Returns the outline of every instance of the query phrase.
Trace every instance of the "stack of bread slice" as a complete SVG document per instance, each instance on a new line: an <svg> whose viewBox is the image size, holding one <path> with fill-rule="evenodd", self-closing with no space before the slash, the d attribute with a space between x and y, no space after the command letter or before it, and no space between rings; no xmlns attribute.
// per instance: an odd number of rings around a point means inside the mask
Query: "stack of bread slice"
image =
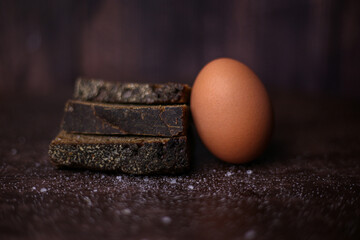
<svg viewBox="0 0 360 240"><path fill-rule="evenodd" d="M134 174L173 174L183 172L189 168L190 163L189 146L187 134L189 123L189 102L191 88L185 84L176 83L154 84L122 83L114 83L101 80L79 78L76 82L73 99L69 100L66 104L60 132L56 138L50 143L49 150L50 159L56 166L106 171L113 171Z"/></svg>

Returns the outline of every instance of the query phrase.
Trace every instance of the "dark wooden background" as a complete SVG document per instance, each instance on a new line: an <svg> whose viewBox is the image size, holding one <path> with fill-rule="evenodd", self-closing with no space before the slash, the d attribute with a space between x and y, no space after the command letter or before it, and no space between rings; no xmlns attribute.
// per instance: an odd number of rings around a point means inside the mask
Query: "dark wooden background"
<svg viewBox="0 0 360 240"><path fill-rule="evenodd" d="M360 0L256 0L232 0L222 1L208 0L186 1L165 0L153 1L142 0L102 1L98 0L84 1L63 0L59 1L36 0L30 1L20 1L0 0L0 93L16 91L33 94L51 94L61 88L71 88L76 77L82 75L117 81L159 82L176 81L192 83L198 72L205 63L217 57L233 57L251 66L269 88L295 90L303 92L324 92L343 96L360 97Z"/></svg>

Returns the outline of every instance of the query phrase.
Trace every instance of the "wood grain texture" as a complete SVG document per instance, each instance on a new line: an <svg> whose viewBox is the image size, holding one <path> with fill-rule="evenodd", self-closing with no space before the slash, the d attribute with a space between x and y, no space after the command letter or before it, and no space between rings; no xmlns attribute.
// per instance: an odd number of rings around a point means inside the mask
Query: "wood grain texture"
<svg viewBox="0 0 360 240"><path fill-rule="evenodd" d="M174 0L152 2L141 0L71 1L51 2L43 0L27 1L0 1L0 91L23 91L36 94L47 93L64 86L71 86L77 76L88 76L122 82L159 82L178 81L191 84L204 64L215 58L225 56L238 59L253 68L267 86L275 88L294 89L307 92L328 92L342 95L359 96L360 60L360 2L356 0L319 0L271 1L227 0L223 1L209 0L179 2Z"/></svg>

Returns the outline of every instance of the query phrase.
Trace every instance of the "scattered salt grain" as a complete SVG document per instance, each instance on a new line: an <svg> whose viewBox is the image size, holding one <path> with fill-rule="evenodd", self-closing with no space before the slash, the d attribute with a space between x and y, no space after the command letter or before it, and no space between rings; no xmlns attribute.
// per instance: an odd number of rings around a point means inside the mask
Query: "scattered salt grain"
<svg viewBox="0 0 360 240"><path fill-rule="evenodd" d="M189 185L188 188L188 189L193 190L194 188L194 186L193 185Z"/></svg>
<svg viewBox="0 0 360 240"><path fill-rule="evenodd" d="M234 173L230 172L228 172L224 175L228 177L232 175Z"/></svg>
<svg viewBox="0 0 360 240"><path fill-rule="evenodd" d="M162 223L167 225L171 223L172 219L170 217L166 216L164 216L164 218L163 216L161 220L162 222Z"/></svg>
<svg viewBox="0 0 360 240"><path fill-rule="evenodd" d="M177 180L176 182L176 179L171 179L170 182L170 184L176 184Z"/></svg>
<svg viewBox="0 0 360 240"><path fill-rule="evenodd" d="M252 170L248 170L245 172L249 175L250 175L254 172Z"/></svg>
<svg viewBox="0 0 360 240"><path fill-rule="evenodd" d="M255 238L256 236L256 232L254 230L250 230L246 232L244 236L245 239L250 240Z"/></svg>
<svg viewBox="0 0 360 240"><path fill-rule="evenodd" d="M89 197L86 196L83 198L85 202L86 202L88 206L92 206L92 203Z"/></svg>
<svg viewBox="0 0 360 240"><path fill-rule="evenodd" d="M118 176L115 178L119 181L121 181L122 180L122 176Z"/></svg>
<svg viewBox="0 0 360 240"><path fill-rule="evenodd" d="M41 188L40 191L42 193L46 192L48 190L45 188Z"/></svg>
<svg viewBox="0 0 360 240"><path fill-rule="evenodd" d="M127 215L131 214L131 210L128 208L123 209L121 212L123 213L121 214Z"/></svg>
<svg viewBox="0 0 360 240"><path fill-rule="evenodd" d="M17 154L17 152L18 152L16 148L12 148L11 151L11 155L13 155L13 156Z"/></svg>
<svg viewBox="0 0 360 240"><path fill-rule="evenodd" d="M35 185L33 188L32 186L32 190L36 190L36 189Z"/></svg>

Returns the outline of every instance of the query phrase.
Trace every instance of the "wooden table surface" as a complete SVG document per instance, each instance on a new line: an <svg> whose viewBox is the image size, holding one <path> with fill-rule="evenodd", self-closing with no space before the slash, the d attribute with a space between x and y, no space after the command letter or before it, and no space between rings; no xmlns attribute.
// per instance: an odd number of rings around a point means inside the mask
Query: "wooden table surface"
<svg viewBox="0 0 360 240"><path fill-rule="evenodd" d="M276 119L276 130L268 150L262 157L247 165L232 165L221 162L207 152L196 136L192 170L186 174L178 176L152 176L144 177L85 171L61 170L54 168L49 161L47 154L48 144L58 131L65 101L64 97L50 97L0 96L0 239L220 239L360 239L360 101L294 94L272 93Z"/></svg>

